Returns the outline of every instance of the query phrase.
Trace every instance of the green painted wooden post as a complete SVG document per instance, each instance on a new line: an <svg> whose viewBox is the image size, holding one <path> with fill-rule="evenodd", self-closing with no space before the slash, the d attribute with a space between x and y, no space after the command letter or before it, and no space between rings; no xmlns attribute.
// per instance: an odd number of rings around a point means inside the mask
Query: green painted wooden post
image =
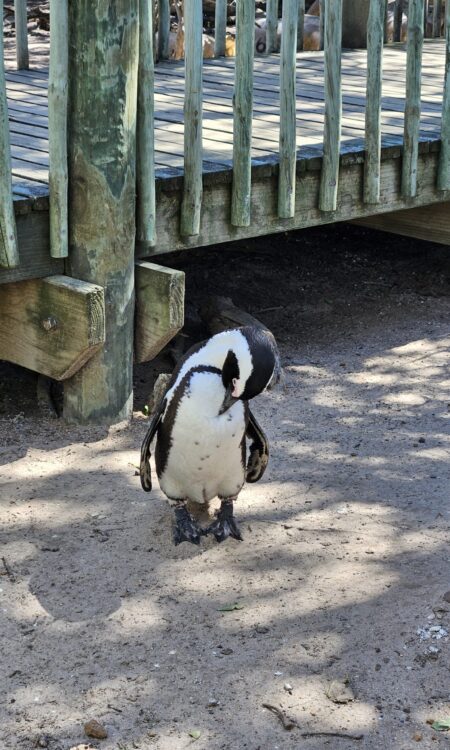
<svg viewBox="0 0 450 750"><path fill-rule="evenodd" d="M401 38L402 25L403 15L403 0L396 0L394 7L393 32L393 42L400 42Z"/></svg>
<svg viewBox="0 0 450 750"><path fill-rule="evenodd" d="M215 28L214 51L215 57L225 56L226 48L226 35L227 13L227 0L216 0L215 7Z"/></svg>
<svg viewBox="0 0 450 750"><path fill-rule="evenodd" d="M154 247L156 242L156 210L155 187L154 146L154 65L153 42L153 0L139 0L139 52L138 85L137 142L137 158L136 162L137 184L137 239L140 244L149 248Z"/></svg>
<svg viewBox="0 0 450 750"><path fill-rule="evenodd" d="M380 198L380 168L381 146L381 107L383 50L384 32L383 28L386 0L371 0L368 23L367 46L367 80L365 126L365 154L364 177L364 202L369 203L378 203Z"/></svg>
<svg viewBox="0 0 450 750"><path fill-rule="evenodd" d="M13 268L19 265L19 258L16 226L12 196L11 165L8 112L5 80L3 34L1 32L0 37L0 267Z"/></svg>
<svg viewBox="0 0 450 750"><path fill-rule="evenodd" d="M267 10L266 15L266 53L269 54L278 50L278 22L279 0L267 0L266 7ZM236 0L238 4L241 0Z"/></svg>
<svg viewBox="0 0 450 750"><path fill-rule="evenodd" d="M231 222L233 226L250 226L251 220L251 153L252 131L253 97L253 57L255 30L254 16L255 8L253 0L237 0L236 15L236 53L234 99L233 156L233 172L232 195Z"/></svg>
<svg viewBox="0 0 450 750"><path fill-rule="evenodd" d="M27 18L27 0L14 0L15 27L16 47L16 53L17 69L29 69L29 63L28 39Z"/></svg>
<svg viewBox="0 0 450 750"><path fill-rule="evenodd" d="M283 0L281 59L280 84L280 134L279 141L280 161L278 191L278 217L283 218L292 218L295 213L296 145L296 58L298 10L299 0L287 0Z"/></svg>
<svg viewBox="0 0 450 750"><path fill-rule="evenodd" d="M404 138L402 168L402 195L406 197L415 197L417 187L417 168L420 119L421 75L421 71L423 40L423 0L409 0L408 13L407 64L406 79L406 94L404 128Z"/></svg>
<svg viewBox="0 0 450 750"><path fill-rule="evenodd" d="M433 30L432 35L435 39L436 38L440 37L441 22L442 10L442 0L434 0L433 7L433 13L432 26Z"/></svg>
<svg viewBox="0 0 450 750"><path fill-rule="evenodd" d="M324 50L324 32L325 10L325 0L319 0L319 9L320 13L319 20L319 50Z"/></svg>
<svg viewBox="0 0 450 750"><path fill-rule="evenodd" d="M202 70L203 66L202 47L202 32L203 24L201 0L185 0L185 91L184 114L184 183L181 215L180 232L182 236L194 236L199 235L202 197Z"/></svg>
<svg viewBox="0 0 450 750"><path fill-rule="evenodd" d="M66 382L64 390L64 417L71 422L116 423L131 417L134 309L135 196L136 186L136 121L139 33L138 0L111 0L94 3L90 0L76 0L69 4L70 63L69 68L69 164L70 186L69 220L70 240L69 270L71 276L100 285L105 289L105 346L72 378Z"/></svg>
<svg viewBox="0 0 450 750"><path fill-rule="evenodd" d="M342 26L342 0L327 0L325 6L325 34L324 57L324 85L325 97L323 157L319 201L319 208L323 211L336 211L337 202L342 107L341 84L341 48Z"/></svg>
<svg viewBox="0 0 450 750"><path fill-rule="evenodd" d="M50 200L50 253L53 258L64 258L68 256L68 155L67 132L68 96L68 0L58 0L50 3L50 53L48 103L49 135L49 178Z"/></svg>
<svg viewBox="0 0 450 750"><path fill-rule="evenodd" d="M159 14L158 31L158 59L163 60L169 59L169 49L170 27L170 0L158 0L158 10Z"/></svg>
<svg viewBox="0 0 450 750"><path fill-rule="evenodd" d="M298 51L302 51L304 47L304 33L305 11L305 0L299 0L297 4L298 9L297 16L297 40L296 42ZM284 26L283 31L284 33Z"/></svg>
<svg viewBox="0 0 450 750"><path fill-rule="evenodd" d="M445 8L445 27L446 49L445 80L444 87L442 111L441 144L438 167L437 186L439 190L450 190L450 1L447 0Z"/></svg>

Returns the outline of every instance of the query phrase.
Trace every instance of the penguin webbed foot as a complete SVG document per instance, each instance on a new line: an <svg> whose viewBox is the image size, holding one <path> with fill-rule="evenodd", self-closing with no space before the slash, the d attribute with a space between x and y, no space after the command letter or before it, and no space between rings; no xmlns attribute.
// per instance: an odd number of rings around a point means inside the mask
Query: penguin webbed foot
<svg viewBox="0 0 450 750"><path fill-rule="evenodd" d="M241 533L233 514L233 500L222 500L220 509L217 513L217 519L207 528L206 533L213 534L219 543L223 541L230 536L242 542L243 540Z"/></svg>
<svg viewBox="0 0 450 750"><path fill-rule="evenodd" d="M178 545L183 542L187 541L199 546L201 537L205 534L204 530L199 526L189 513L185 505L180 505L175 508L175 522L173 530L173 540L175 545Z"/></svg>

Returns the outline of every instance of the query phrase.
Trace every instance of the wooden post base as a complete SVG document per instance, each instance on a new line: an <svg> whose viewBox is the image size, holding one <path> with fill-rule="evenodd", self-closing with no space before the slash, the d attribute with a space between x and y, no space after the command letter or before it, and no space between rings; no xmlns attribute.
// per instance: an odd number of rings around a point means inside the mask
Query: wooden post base
<svg viewBox="0 0 450 750"><path fill-rule="evenodd" d="M3 285L0 297L0 358L27 368L57 380L64 380L71 377L102 347L105 340L105 316L104 293L100 286L64 276L47 277Z"/></svg>
<svg viewBox="0 0 450 750"><path fill-rule="evenodd" d="M434 242L450 246L450 201L426 206L373 216L355 220L351 223L393 233Z"/></svg>

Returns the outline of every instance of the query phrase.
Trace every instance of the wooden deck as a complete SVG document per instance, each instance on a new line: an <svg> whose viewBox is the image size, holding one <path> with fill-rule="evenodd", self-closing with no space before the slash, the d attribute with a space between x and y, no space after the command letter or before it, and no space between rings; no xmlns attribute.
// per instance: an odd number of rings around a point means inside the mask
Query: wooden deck
<svg viewBox="0 0 450 750"><path fill-rule="evenodd" d="M262 187L255 185L254 198L255 209L254 226L244 229L228 228L226 235L218 227L214 233L212 212L219 211L223 197L216 196L208 210L208 191L230 182L232 150L234 59L226 58L204 62L203 133L205 185L204 212L200 237L182 241L178 235L176 214L179 210L178 194L183 172L183 114L184 66L182 62L166 62L156 67L155 98L156 172L159 199L158 212L159 233L156 253L193 245L199 245L308 225L350 218L447 199L447 193L431 194L431 183L425 191L427 179L420 182L417 198L406 204L392 190L382 193L381 206L371 207L362 203L359 213L347 193L360 188L349 188L343 175L340 207L337 213L325 214L310 220L301 217L291 220L269 219L266 209L258 209ZM44 65L46 50L31 47L31 64L40 66L28 71L16 71L9 54L6 59L14 199L18 223L22 263L19 269L0 273L0 281L24 278L24 266L29 264L30 251L39 256L36 246L48 247L48 131L47 98L48 70ZM324 85L323 52L297 54L297 111L298 173L314 172L321 160L324 117ZM254 67L254 109L252 155L258 184L271 177L277 163L279 116L279 55L255 58ZM342 62L343 81L342 164L361 164L363 158L366 78L366 52L361 50L343 51ZM385 47L384 58L382 127L383 160L399 156L403 138L403 118L405 91L406 55L404 44ZM427 40L424 47L422 80L421 153L438 151L441 125L441 111L445 58L445 40ZM41 265L33 261L33 275L42 275L51 269L60 273L63 261L51 261L47 253ZM265 210L263 227L260 220L261 210ZM304 199L299 191L299 210ZM398 181L391 175L395 187Z"/></svg>

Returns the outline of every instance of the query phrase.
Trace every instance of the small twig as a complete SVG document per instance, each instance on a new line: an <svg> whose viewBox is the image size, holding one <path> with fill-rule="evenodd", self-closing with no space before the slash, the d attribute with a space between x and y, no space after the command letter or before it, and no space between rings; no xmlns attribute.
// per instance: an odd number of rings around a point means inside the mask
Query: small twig
<svg viewBox="0 0 450 750"><path fill-rule="evenodd" d="M361 734L357 735L336 732L317 731L319 732L301 732L301 737L306 738L323 736L321 737L335 737L348 739L353 740L362 740L365 736Z"/></svg>
<svg viewBox="0 0 450 750"><path fill-rule="evenodd" d="M266 703L261 704L267 709L276 715L282 724L283 728L287 730L291 730L296 727L299 727L298 723L293 719L289 717L280 709L273 705Z"/></svg>
<svg viewBox="0 0 450 750"><path fill-rule="evenodd" d="M8 577L13 584L16 580L16 578L14 575L5 558L6 557L2 557L1 559L5 570L5 572Z"/></svg>
<svg viewBox="0 0 450 750"><path fill-rule="evenodd" d="M118 713L122 713L124 712L120 709L116 707L111 704L110 705L108 702L107 707L114 711Z"/></svg>
<svg viewBox="0 0 450 750"><path fill-rule="evenodd" d="M308 731L299 733L302 738L327 737L332 737L343 738L353 740L362 740L365 735L359 734L360 735L329 731ZM282 724L284 729L291 730L294 728L300 728L298 722L294 719L286 715L285 712L277 707L267 703L262 703L263 707L275 714Z"/></svg>

